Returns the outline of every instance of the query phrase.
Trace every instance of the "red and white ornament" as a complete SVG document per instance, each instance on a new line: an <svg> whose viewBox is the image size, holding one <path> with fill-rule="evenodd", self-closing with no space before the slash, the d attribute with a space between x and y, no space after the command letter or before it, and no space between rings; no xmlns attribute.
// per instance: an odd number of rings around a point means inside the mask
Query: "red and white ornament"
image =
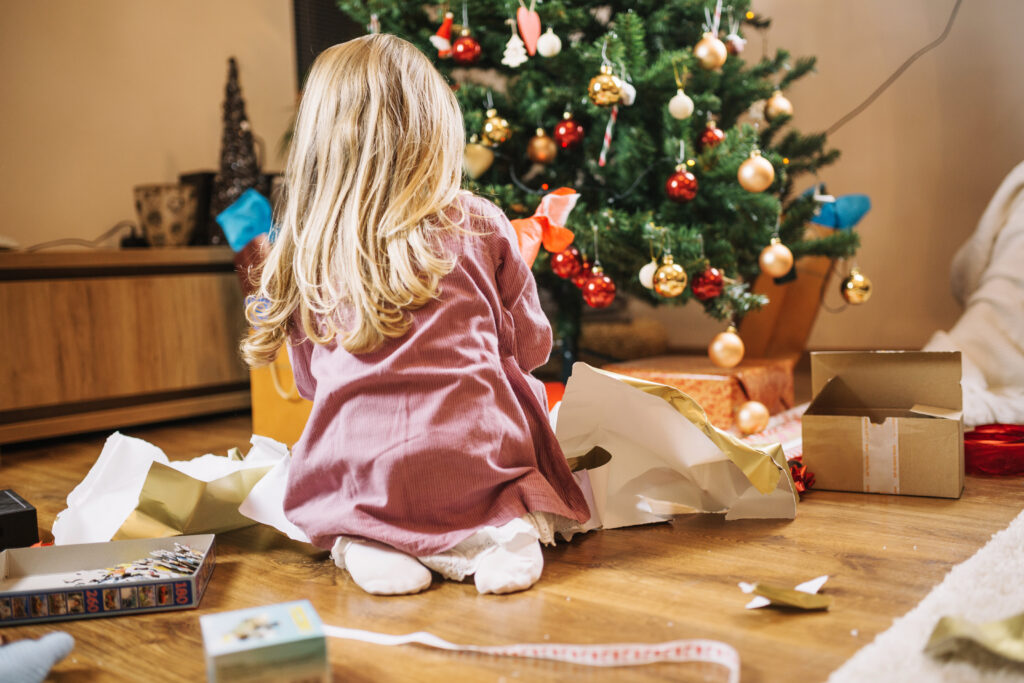
<svg viewBox="0 0 1024 683"><path fill-rule="evenodd" d="M705 130L701 134L699 141L701 149L706 149L713 148L723 141L725 137L724 131L718 128L713 120L708 120Z"/></svg>
<svg viewBox="0 0 1024 683"><path fill-rule="evenodd" d="M437 32L430 37L430 41L438 51L438 57L443 59L451 57L451 51L452 47L451 40L451 30L454 16L452 12L446 12L442 23Z"/></svg>
<svg viewBox="0 0 1024 683"><path fill-rule="evenodd" d="M589 306L597 309L606 307L614 301L616 290L615 284L611 278L604 273L603 268L599 265L594 265L591 270L591 276L587 279L582 288L584 302Z"/></svg>

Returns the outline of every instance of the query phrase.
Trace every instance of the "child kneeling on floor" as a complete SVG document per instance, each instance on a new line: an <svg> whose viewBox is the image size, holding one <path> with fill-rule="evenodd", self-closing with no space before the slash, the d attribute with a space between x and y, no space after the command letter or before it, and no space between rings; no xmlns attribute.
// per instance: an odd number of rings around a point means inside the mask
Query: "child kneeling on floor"
<svg viewBox="0 0 1024 683"><path fill-rule="evenodd" d="M290 153L277 235L262 271L259 294L246 311L254 329L241 348L250 365L269 363L286 342L300 395L313 401L312 414L293 452L285 503L286 516L335 559L365 591L378 594L413 594L431 585L430 568L455 581L472 574L479 593L507 593L527 589L539 579L543 566L540 541L551 542L555 528L588 520L588 507L549 425L543 386L528 373L548 359L552 331L541 310L533 277L518 251L516 236L508 220L492 203L460 190L465 142L462 115L450 87L416 47L392 35L370 35L330 48L318 57L306 82Z"/></svg>

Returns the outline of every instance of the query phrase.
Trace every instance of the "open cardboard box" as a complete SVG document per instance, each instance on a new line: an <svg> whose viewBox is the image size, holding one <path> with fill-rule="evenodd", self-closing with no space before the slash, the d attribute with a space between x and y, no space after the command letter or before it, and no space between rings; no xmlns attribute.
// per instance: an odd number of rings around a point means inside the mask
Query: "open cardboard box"
<svg viewBox="0 0 1024 683"><path fill-rule="evenodd" d="M198 606L215 564L215 536L211 534L153 539L140 539L98 543L11 549L0 552L0 627L31 623L193 608ZM186 545L203 556L197 571L168 578L122 580L102 583L80 582L80 572L87 573L148 557L150 552L159 549L173 551L175 542Z"/></svg>
<svg viewBox="0 0 1024 683"><path fill-rule="evenodd" d="M960 352L910 352L872 351L868 352L815 352L811 357L813 399L803 418L803 460L816 477L816 488L834 490L957 498L962 494L964 478L961 366Z"/></svg>

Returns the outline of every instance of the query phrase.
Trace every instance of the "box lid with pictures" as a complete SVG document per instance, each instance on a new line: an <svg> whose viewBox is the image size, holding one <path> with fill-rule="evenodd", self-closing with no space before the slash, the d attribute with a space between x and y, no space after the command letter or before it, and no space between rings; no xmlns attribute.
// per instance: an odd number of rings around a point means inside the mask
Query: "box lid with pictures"
<svg viewBox="0 0 1024 683"><path fill-rule="evenodd" d="M816 475L816 488L836 490L959 498L964 482L961 365L960 352L863 351L859 352L816 352L811 355L812 387L814 397L802 420L804 462Z"/></svg>

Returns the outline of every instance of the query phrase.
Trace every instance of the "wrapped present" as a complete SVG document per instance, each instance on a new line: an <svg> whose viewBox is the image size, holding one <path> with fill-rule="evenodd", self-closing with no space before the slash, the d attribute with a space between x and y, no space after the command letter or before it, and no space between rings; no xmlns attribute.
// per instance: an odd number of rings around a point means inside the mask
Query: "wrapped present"
<svg viewBox="0 0 1024 683"><path fill-rule="evenodd" d="M274 362L268 365L251 369L250 373L251 385L253 432L257 434L269 437L291 446L298 440L302 433L312 408L312 402L302 398L297 391L287 351L282 347Z"/></svg>
<svg viewBox="0 0 1024 683"><path fill-rule="evenodd" d="M675 387L695 400L703 407L710 422L721 430L733 427L736 412L743 403L753 400L763 403L773 415L792 408L794 404L793 368L797 358L745 358L741 364L733 368L721 368L713 365L705 355L666 355L606 365L605 369L621 374Z"/></svg>

